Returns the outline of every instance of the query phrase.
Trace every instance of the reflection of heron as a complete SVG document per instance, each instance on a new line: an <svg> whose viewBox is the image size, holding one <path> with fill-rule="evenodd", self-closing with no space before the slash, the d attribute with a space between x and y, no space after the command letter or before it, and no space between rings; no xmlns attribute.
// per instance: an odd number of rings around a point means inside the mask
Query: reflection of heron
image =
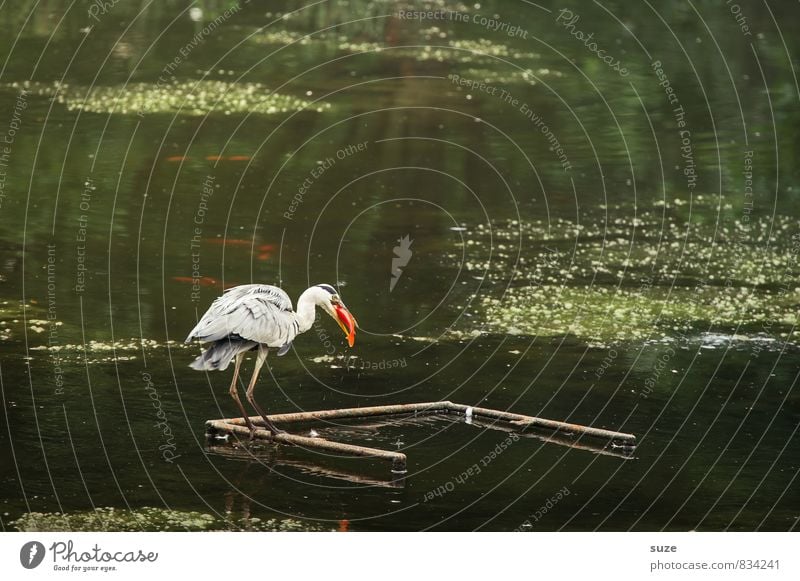
<svg viewBox="0 0 800 581"><path fill-rule="evenodd" d="M281 288L269 285L249 284L231 288L215 300L186 339L187 343L195 339L211 345L189 366L197 370L225 370L231 361L235 361L234 374L229 393L236 402L252 435L255 429L238 395L237 380L240 366L246 352L258 349L254 370L246 392L247 399L262 419L272 434L282 433L268 418L254 398L253 392L259 372L266 359L269 347L278 348L278 356L285 355L295 337L311 328L315 319L315 307L319 306L337 321L346 334L350 347L354 344L356 321L339 297L335 289L329 285L322 284L310 287L299 296L296 313L289 297Z"/></svg>

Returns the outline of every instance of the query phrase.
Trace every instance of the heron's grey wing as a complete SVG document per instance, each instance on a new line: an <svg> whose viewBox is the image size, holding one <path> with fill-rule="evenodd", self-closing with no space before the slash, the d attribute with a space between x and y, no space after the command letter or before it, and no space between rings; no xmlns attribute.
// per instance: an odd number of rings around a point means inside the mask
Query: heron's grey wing
<svg viewBox="0 0 800 581"><path fill-rule="evenodd" d="M285 310L292 311L293 307L292 302L287 293L278 287L271 285L253 284L238 286L225 290L223 296L216 300L227 299L232 302L249 295L260 296L264 297L280 309Z"/></svg>
<svg viewBox="0 0 800 581"><path fill-rule="evenodd" d="M244 287L234 287L217 299L190 333L187 341L196 338L203 342L217 341L229 337L233 337L253 341L275 347L280 347L293 339L299 330L295 315L291 308L291 301L286 293L276 287L265 285L244 285Z"/></svg>

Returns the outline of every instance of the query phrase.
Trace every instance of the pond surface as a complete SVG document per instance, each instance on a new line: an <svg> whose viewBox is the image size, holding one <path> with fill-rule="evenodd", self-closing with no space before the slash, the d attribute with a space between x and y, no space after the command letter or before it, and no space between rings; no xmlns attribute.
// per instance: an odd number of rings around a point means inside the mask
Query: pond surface
<svg viewBox="0 0 800 581"><path fill-rule="evenodd" d="M27 1L0 9L0 319L2 400L0 530L790 530L798 526L800 340L795 329L800 298L800 195L796 4L742 5L739 15L719 3L586 3L322 2L302 7L290 2L122 2L103 9ZM222 289L249 282L279 284L295 299L309 284L334 283L361 325L353 350L324 313L284 358L270 357L256 394L270 413L445 400L634 433L639 440L633 457L526 437L455 418L410 418L313 426L323 437L407 453L408 473L398 480L383 463L326 456L313 451L205 440L205 420L237 414L227 391L231 372L202 374L187 367L200 350L182 340Z"/></svg>

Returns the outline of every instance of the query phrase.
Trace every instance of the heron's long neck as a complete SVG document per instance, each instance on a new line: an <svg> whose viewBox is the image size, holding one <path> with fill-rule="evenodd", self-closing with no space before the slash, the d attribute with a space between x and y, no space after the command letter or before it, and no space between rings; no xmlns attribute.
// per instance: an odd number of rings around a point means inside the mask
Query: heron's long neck
<svg viewBox="0 0 800 581"><path fill-rule="evenodd" d="M312 326L315 320L316 298L316 291L319 290L314 287L310 287L299 296L296 313L300 332L302 333L309 330Z"/></svg>

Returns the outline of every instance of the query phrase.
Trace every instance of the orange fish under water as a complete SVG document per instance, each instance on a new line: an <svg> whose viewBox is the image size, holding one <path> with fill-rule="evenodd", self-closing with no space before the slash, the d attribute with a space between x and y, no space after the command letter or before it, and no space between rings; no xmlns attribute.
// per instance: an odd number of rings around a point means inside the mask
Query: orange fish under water
<svg viewBox="0 0 800 581"><path fill-rule="evenodd" d="M209 155L204 158L208 161L247 161L251 159L251 156L241 155L222 156L218 155Z"/></svg>
<svg viewBox="0 0 800 581"><path fill-rule="evenodd" d="M229 246L252 247L254 244L252 240L244 239L220 238L208 238L203 241L210 244L215 244ZM260 244L255 247L259 252L264 253L274 252L275 248L275 244Z"/></svg>
<svg viewBox="0 0 800 581"><path fill-rule="evenodd" d="M349 520L347 519L340 519L338 522L339 526L338 531L341 532L348 532L349 530Z"/></svg>
<svg viewBox="0 0 800 581"><path fill-rule="evenodd" d="M211 244L216 244L230 246L252 246L254 241L250 240L244 239L220 238L208 238L203 241Z"/></svg>
<svg viewBox="0 0 800 581"><path fill-rule="evenodd" d="M205 276L196 278L188 276L175 276L171 279L176 282L195 284L205 287L215 287L222 288L222 283L214 278ZM234 285L231 284L227 284L226 287Z"/></svg>
<svg viewBox="0 0 800 581"><path fill-rule="evenodd" d="M223 245L227 247L235 247L252 248L254 244L252 240L242 239L220 238L208 238L203 240L205 243L217 245ZM260 244L254 247L258 252L256 255L256 259L260 261L265 261L272 258L272 254L276 247L274 244Z"/></svg>
<svg viewBox="0 0 800 581"><path fill-rule="evenodd" d="M168 162L176 162L185 161L189 159L188 157L184 156L169 156L164 159Z"/></svg>

